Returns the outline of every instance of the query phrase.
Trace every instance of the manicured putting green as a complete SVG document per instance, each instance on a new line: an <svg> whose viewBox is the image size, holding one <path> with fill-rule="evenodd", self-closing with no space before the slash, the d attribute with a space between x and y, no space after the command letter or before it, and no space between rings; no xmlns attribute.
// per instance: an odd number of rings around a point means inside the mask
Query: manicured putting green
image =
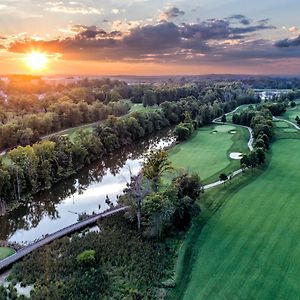
<svg viewBox="0 0 300 300"><path fill-rule="evenodd" d="M246 129L227 125L217 125L199 129L188 141L180 143L169 151L169 158L172 162L175 168L180 169L185 169L190 172L195 172L199 174L202 180L211 179L215 179L219 176L219 172L224 170L229 172L239 168L239 162L230 160L229 155L232 152L248 152L247 145L248 133ZM230 134L230 130L235 130L236 134Z"/></svg>
<svg viewBox="0 0 300 300"><path fill-rule="evenodd" d="M7 257L15 253L15 250L11 248L7 247L0 247L0 260L2 260Z"/></svg>
<svg viewBox="0 0 300 300"><path fill-rule="evenodd" d="M299 299L300 291L300 203L299 199L300 189L300 169L295 165L300 159L300 140L285 139L287 140L279 140L272 144L272 158L267 170L250 183L237 192L228 195L224 194L224 200L229 199L217 213L213 215L203 229L191 242L190 246L197 250L194 265L190 266L191 272L184 295L183 299L254 299Z"/></svg>

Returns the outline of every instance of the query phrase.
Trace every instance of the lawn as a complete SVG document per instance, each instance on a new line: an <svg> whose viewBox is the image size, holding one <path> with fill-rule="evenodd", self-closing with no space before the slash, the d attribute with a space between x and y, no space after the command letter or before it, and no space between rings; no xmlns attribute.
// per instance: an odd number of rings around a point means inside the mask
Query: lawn
<svg viewBox="0 0 300 300"><path fill-rule="evenodd" d="M130 112L145 112L152 111L159 108L157 107L159 106L150 106L144 107L143 104L133 104L131 108Z"/></svg>
<svg viewBox="0 0 300 300"><path fill-rule="evenodd" d="M176 169L184 169L190 172L196 172L204 182L210 182L218 179L221 172L229 173L239 168L240 162L229 158L229 154L232 152L248 152L247 143L249 136L247 129L228 125L214 125L199 129L190 139L175 146L169 152L169 158Z"/></svg>
<svg viewBox="0 0 300 300"><path fill-rule="evenodd" d="M283 116L283 118L296 124L295 118L298 116L300 117L300 100L296 100L298 101L295 101L297 105L295 108L288 108L286 112Z"/></svg>
<svg viewBox="0 0 300 300"><path fill-rule="evenodd" d="M91 125L85 125L78 128L70 129L63 133L65 134L62 135L67 135L72 142L74 142L75 137L79 130L82 130L83 132L89 134L87 133L92 133L94 130L95 126Z"/></svg>
<svg viewBox="0 0 300 300"><path fill-rule="evenodd" d="M235 112L234 113L234 114L239 114L244 111L251 107L255 108L256 106L256 104L245 104L240 106L239 106ZM226 117L227 118L227 122L232 122L232 119L233 113L229 113L228 113Z"/></svg>
<svg viewBox="0 0 300 300"><path fill-rule="evenodd" d="M15 253L15 250L7 247L0 247L0 261L9 256Z"/></svg>
<svg viewBox="0 0 300 300"><path fill-rule="evenodd" d="M202 213L195 221L181 249L177 267L177 286L171 299L299 299L300 291L299 279L300 275L300 203L299 199L300 187L300 170L294 166L300 159L300 154L298 150L300 146L299 133L287 133L289 138L276 140L272 145L272 153L269 157L270 161L265 170L249 171L244 175L237 178L231 183L206 192L201 201ZM276 132L285 129L277 127ZM296 136L295 140L289 137Z"/></svg>

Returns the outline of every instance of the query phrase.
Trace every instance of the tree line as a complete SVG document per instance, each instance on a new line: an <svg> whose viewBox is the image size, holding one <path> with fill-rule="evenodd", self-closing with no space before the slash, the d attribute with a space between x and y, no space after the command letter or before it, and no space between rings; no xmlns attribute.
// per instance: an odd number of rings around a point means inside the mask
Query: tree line
<svg viewBox="0 0 300 300"><path fill-rule="evenodd" d="M276 116L283 114L286 110L286 105L283 103L264 103L255 108L251 107L244 111L239 114L234 114L232 118L233 123L235 124L247 126L252 128L253 132L254 142L254 149L247 155L243 155L241 162L241 166L243 169L248 168L254 168L261 165L265 162L266 152L270 147L270 143L273 137L273 122L272 124L273 115Z"/></svg>
<svg viewBox="0 0 300 300"><path fill-rule="evenodd" d="M105 120L110 115L120 116L128 113L130 109L130 104L124 101L112 102L108 103L107 105L100 102L95 102L91 104L84 102L74 103L67 97L62 97L59 102L55 103L48 108L47 112L43 112L14 117L8 122L0 127L0 150L14 147L18 145L25 146L31 144L40 140L42 136L62 130L87 123L91 123Z"/></svg>

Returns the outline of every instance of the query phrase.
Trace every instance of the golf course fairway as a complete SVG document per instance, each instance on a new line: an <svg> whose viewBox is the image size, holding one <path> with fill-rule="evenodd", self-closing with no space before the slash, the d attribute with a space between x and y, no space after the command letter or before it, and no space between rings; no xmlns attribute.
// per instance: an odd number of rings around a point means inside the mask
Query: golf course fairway
<svg viewBox="0 0 300 300"><path fill-rule="evenodd" d="M285 113L283 116L283 118L296 124L296 122L295 120L297 116L300 117L300 100L296 100L298 101L295 101L297 105L297 106L293 108L289 108Z"/></svg>
<svg viewBox="0 0 300 300"><path fill-rule="evenodd" d="M300 203L299 199L300 189L300 169L296 166L300 159L300 139L279 139L272 144L271 157L269 164L263 172L254 171L254 179L236 191L230 193L230 184L226 187L219 187L218 190L212 191L212 198L219 194L223 199L223 206L210 217L202 229L197 231L197 225L192 227L182 249L193 251L192 258L188 264L180 254L177 269L185 270L188 275L181 274L182 278L177 278L178 286L172 299L217 299L299 299L300 291ZM221 190L228 189L228 193ZM209 193L206 197L210 197Z"/></svg>
<svg viewBox="0 0 300 300"><path fill-rule="evenodd" d="M247 144L249 137L249 133L247 129L235 126L227 125L212 125L214 126L205 127L198 130L194 134L189 140L180 143L174 147L169 152L169 158L176 169L185 169L189 172L195 172L199 174L204 182L211 182L218 179L221 172L228 173L237 170L240 166L240 162L237 160L232 160L229 156L231 152L237 152L246 153L249 151Z"/></svg>

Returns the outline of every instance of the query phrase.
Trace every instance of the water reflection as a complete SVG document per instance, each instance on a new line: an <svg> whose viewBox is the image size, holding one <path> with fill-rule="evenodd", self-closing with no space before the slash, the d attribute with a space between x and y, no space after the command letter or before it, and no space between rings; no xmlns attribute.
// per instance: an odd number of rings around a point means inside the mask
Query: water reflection
<svg viewBox="0 0 300 300"><path fill-rule="evenodd" d="M52 233L77 221L78 217L78 213L87 212L85 213L100 212L108 208L105 202L106 194L115 204L117 196L121 194L130 176L130 172L135 173L139 172L140 168L140 164L143 154L151 148L156 147L166 147L174 141L169 130L155 137L151 137L147 140L143 140L132 146L125 147L112 156L108 157L103 161L99 161L83 169L77 174L58 184L51 189L40 193L36 195L31 203L23 204L13 211L0 218L0 240L7 240L20 243L24 242L26 243L31 242L40 237L49 233Z"/></svg>

